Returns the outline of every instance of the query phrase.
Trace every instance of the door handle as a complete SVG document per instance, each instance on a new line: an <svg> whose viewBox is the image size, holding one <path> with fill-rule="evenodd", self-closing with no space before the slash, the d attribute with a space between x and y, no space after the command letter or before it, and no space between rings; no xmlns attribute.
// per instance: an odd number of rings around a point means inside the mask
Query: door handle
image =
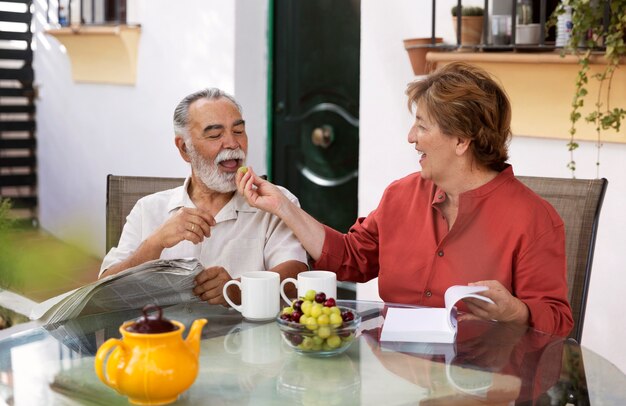
<svg viewBox="0 0 626 406"><path fill-rule="evenodd" d="M329 147L334 140L334 131L331 125L324 125L313 129L311 136L311 140L313 144L317 146L325 149Z"/></svg>

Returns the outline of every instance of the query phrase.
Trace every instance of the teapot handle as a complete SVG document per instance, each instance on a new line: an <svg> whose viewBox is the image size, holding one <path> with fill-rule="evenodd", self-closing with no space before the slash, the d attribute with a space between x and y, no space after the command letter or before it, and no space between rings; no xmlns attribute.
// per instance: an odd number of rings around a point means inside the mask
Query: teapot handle
<svg viewBox="0 0 626 406"><path fill-rule="evenodd" d="M109 377L104 371L109 360L108 356L115 346L123 347L123 342L118 339L111 338L101 345L96 354L95 363L95 371L98 377L102 382L111 387L117 390L117 383L115 377Z"/></svg>

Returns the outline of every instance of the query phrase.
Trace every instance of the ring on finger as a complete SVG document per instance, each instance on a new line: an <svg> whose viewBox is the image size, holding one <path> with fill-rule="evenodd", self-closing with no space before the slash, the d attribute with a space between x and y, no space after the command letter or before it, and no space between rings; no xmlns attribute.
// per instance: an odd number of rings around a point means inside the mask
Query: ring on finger
<svg viewBox="0 0 626 406"><path fill-rule="evenodd" d="M191 232L194 232L195 230L195 224L192 224L191 228Z"/></svg>

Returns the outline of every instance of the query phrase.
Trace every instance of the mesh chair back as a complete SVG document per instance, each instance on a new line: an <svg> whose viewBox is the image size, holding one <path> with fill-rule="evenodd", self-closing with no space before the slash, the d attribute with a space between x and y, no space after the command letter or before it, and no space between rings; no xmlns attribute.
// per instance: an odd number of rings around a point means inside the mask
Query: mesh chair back
<svg viewBox="0 0 626 406"><path fill-rule="evenodd" d="M185 178L144 177L136 176L125 176L107 175L106 225L106 253L113 247L117 246L126 218L137 201L144 196L157 192L181 186Z"/></svg>
<svg viewBox="0 0 626 406"><path fill-rule="evenodd" d="M554 207L564 221L566 238L567 276L568 280L569 298L575 324L570 336L580 342L582 334L585 311L599 217L608 181L604 179L594 179L590 180L517 176L517 178Z"/></svg>

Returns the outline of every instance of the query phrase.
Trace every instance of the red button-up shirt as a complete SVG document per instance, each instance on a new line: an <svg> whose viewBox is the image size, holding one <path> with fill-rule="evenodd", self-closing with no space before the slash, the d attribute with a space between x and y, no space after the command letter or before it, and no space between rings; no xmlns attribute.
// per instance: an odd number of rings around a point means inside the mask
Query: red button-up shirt
<svg viewBox="0 0 626 406"><path fill-rule="evenodd" d="M335 271L339 279L363 282L379 276L379 294L384 301L444 308L444 293L448 287L483 280L497 280L528 306L531 326L541 331L566 336L572 328L573 322L567 295L564 223L553 207L516 179L510 165L489 183L460 195L457 217L451 230L437 205L446 200L446 194L430 181L422 178L419 172L394 182L386 189L377 209L364 218L359 218L346 235L327 227L322 254L313 267Z"/></svg>

